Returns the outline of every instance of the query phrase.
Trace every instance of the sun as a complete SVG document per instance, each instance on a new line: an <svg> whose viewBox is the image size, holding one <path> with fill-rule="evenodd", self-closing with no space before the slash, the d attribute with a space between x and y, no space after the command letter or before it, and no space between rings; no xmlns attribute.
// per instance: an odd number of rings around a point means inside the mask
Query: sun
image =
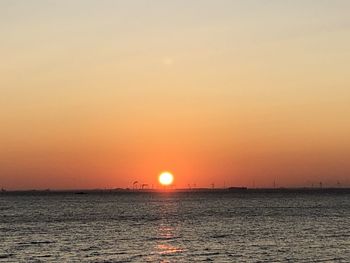
<svg viewBox="0 0 350 263"><path fill-rule="evenodd" d="M165 171L167 172L162 172L159 176L159 183L164 186L168 186L172 184L174 180L174 176L169 172Z"/></svg>

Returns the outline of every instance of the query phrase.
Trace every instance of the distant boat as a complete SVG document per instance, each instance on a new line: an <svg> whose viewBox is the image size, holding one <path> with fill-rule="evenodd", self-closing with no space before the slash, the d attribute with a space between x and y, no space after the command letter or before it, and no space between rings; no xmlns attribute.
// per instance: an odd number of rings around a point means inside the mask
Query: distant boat
<svg viewBox="0 0 350 263"><path fill-rule="evenodd" d="M76 192L75 194L80 195L84 195L88 193L86 192Z"/></svg>

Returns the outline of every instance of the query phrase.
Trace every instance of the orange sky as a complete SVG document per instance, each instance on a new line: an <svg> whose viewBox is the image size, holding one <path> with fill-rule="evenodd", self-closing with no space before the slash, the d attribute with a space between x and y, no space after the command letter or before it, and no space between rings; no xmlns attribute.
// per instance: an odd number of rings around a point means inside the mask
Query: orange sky
<svg viewBox="0 0 350 263"><path fill-rule="evenodd" d="M50 188L54 189L131 187L134 180L156 186L158 173L167 169L175 174L175 187L186 187L195 184L200 187L231 185L242 186L271 187L275 179L277 186L308 186L322 182L330 187L339 184L350 186L350 80L349 76L350 44L349 1L319 1L315 3L303 1L183 1L136 1L1 1L0 6L0 27L1 35L0 58L0 186L9 189Z"/></svg>

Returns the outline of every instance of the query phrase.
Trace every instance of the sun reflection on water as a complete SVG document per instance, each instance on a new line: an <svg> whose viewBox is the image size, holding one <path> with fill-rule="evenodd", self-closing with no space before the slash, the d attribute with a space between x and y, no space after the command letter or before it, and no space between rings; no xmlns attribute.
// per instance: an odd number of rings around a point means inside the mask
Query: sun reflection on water
<svg viewBox="0 0 350 263"><path fill-rule="evenodd" d="M165 255L177 253L183 252L184 250L180 248L173 246L169 244L160 244L156 246L158 247L157 248L159 252L157 252L161 255Z"/></svg>
<svg viewBox="0 0 350 263"><path fill-rule="evenodd" d="M159 236L158 242L156 245L156 250L159 255L171 255L176 253L180 253L184 251L184 249L183 249L178 246L174 244L176 239L178 238L176 234L176 230L172 226L164 225L163 224L159 226L158 231L158 238Z"/></svg>

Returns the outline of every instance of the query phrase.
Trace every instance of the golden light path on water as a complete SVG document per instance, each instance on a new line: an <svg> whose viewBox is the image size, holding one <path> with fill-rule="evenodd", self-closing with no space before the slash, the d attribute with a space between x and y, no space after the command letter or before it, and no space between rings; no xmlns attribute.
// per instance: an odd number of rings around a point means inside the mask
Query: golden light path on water
<svg viewBox="0 0 350 263"><path fill-rule="evenodd" d="M156 247L158 254L163 255L168 255L178 253L180 253L184 251L183 249L173 245L168 242L171 242L176 237L175 232L174 234L175 230L172 226L161 225L159 228L159 237L162 242L156 246Z"/></svg>

